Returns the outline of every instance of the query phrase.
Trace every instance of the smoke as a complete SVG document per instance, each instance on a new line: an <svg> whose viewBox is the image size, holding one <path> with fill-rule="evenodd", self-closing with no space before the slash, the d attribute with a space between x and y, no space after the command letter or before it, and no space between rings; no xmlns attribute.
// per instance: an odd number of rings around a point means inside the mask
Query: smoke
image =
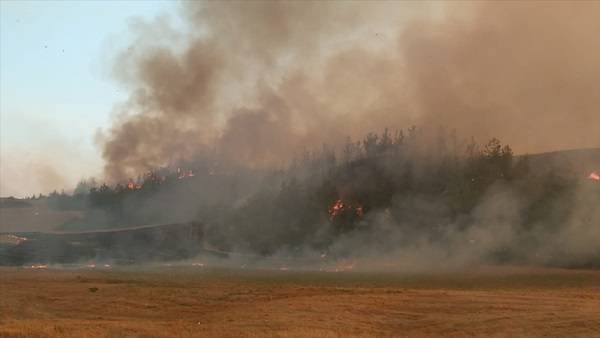
<svg viewBox="0 0 600 338"><path fill-rule="evenodd" d="M23 156L23 153L14 154L10 153L3 154L3 161L7 162L0 167L0 192L2 196L18 196L25 191L28 193L39 192L40 190L45 193L55 190L59 191L68 183L68 179L57 167L59 163L52 163L56 158L49 158L39 159L44 156L38 156L36 159L31 156ZM27 168L25 171L21 168Z"/></svg>
<svg viewBox="0 0 600 338"><path fill-rule="evenodd" d="M598 89L595 83L600 76L600 69L590 61L600 56L600 44L594 33L599 28L600 6L596 3L562 3L554 2L538 6L532 3L489 4L477 7L476 15L466 24L443 23L438 30L420 34L412 30L404 33L410 76L415 85L421 110L425 111L424 121L451 125L454 120L468 132L480 137L496 134L514 144L517 149L530 152L579 147L597 147L600 143L600 116L594 111L600 101L594 93Z"/></svg>
<svg viewBox="0 0 600 338"><path fill-rule="evenodd" d="M116 57L115 78L130 91L129 99L117 106L114 124L99 135L105 161L104 176L109 182L125 181L153 168L190 163L203 167L188 184L132 193L122 204L122 211L140 214L128 221L140 223L202 221L206 226L206 242L220 250L249 256L238 261L299 258L319 262L323 249L344 259L364 260L362 267L385 268L393 265L406 269L449 268L489 262L510 262L573 265L598 260L598 192L587 185L572 192L534 175L522 175L533 183L499 179L477 191L469 176L436 175L453 164L441 165L430 150L432 137L440 126L483 141L497 136L521 153L600 146L600 67L596 66L600 56L600 3L591 2L549 3L449 2L182 2L182 28L162 17L151 23L135 22L132 28L138 37ZM325 163L298 180L280 177L267 170L243 170L280 168L305 149L317 149L324 144L338 146L349 137L357 138L385 128L403 128L418 124L430 135L408 145L392 166L373 156L342 168L330 183L321 181L329 169ZM325 212L333 200L361 194L375 205L350 229L338 229ZM443 180L459 180L457 191L433 190ZM460 161L469 162L456 153L461 146L446 144ZM556 168L539 155L537 166Z"/></svg>
<svg viewBox="0 0 600 338"><path fill-rule="evenodd" d="M192 157L203 149L216 147L231 158L244 153L242 159L250 164L272 164L273 159L284 160L285 145L299 143L292 110L294 102L280 92L287 86L276 82L289 82L284 77L293 72L295 62L315 62L320 58L311 54L330 32L340 34L356 20L351 18L360 10L332 4L268 2L233 3L185 3L186 19L190 30L181 48L154 43L147 45L144 38L137 39L136 44L120 56L116 71L131 87L132 96L106 137L103 150L108 178L119 179L149 168ZM329 15L339 17L339 24L334 24ZM275 143L279 143L279 149L271 149Z"/></svg>
<svg viewBox="0 0 600 338"><path fill-rule="evenodd" d="M163 18L152 24L137 24L134 29L140 37L119 56L115 69L117 76L130 90L131 94L111 129L104 133L103 154L107 179L120 180L150 168L192 158L207 150L216 150L230 160L256 166L279 164L288 160L294 151L323 143L338 144L341 139L388 127L399 128L415 124L435 129L440 125L458 129L461 134L486 139L495 136L507 140L520 152L534 152L600 145L599 77L600 42L595 35L600 29L600 4L592 2L558 3L450 3L418 4L413 3L253 2L185 2L182 9L186 29L178 32Z"/></svg>
<svg viewBox="0 0 600 338"><path fill-rule="evenodd" d="M599 255L597 244L600 234L597 226L600 214L596 207L600 196L596 186L581 185L576 190L577 201L571 202L566 195L560 203L574 203L568 218L558 229L554 229L546 223L538 224L536 229L531 229L523 217L530 201L525 200L522 193L513 186L498 184L489 188L472 212L455 219L445 213L446 206L441 199L422 199L417 196L397 196L393 205L385 210L370 211L362 222L365 229L358 228L353 231L335 236L325 252L316 250L308 244L296 250L281 249L267 256L231 255L226 263L241 266L248 264L270 268L281 266L292 269L318 269L328 271L400 271L404 273L425 273L451 271L498 264L509 264L574 267L597 266ZM262 245L267 246L281 240L276 224L263 233ZM325 236L331 224L323 223L315 236ZM400 213L412 213L406 220L391 216ZM246 249L238 246L234 251ZM424 232L425 227L430 229Z"/></svg>

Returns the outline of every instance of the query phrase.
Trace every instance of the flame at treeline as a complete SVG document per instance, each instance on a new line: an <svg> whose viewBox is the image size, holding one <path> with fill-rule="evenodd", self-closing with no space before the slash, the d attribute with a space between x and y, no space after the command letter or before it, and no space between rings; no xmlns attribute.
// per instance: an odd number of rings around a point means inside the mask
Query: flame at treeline
<svg viewBox="0 0 600 338"><path fill-rule="evenodd" d="M149 171L135 179L130 178L125 186L129 190L140 190L146 185L161 185L167 182L178 181L192 178L197 175L193 169L187 168L177 167L176 170L164 168ZM364 217L365 213L365 209L363 205L350 199L342 198L338 198L333 203L328 206L327 211L329 216L329 220L333 222L339 217L350 217L354 219L360 219ZM207 174L211 176L215 175L215 168L207 169Z"/></svg>
<svg viewBox="0 0 600 338"><path fill-rule="evenodd" d="M132 190L137 190L141 189L145 183L162 184L166 182L169 178L174 176L167 173L164 174L159 171L148 171L145 175L141 176L136 179L130 178L126 185L127 189ZM351 213L360 218L364 216L364 207L357 203L346 202L341 199L337 199L328 209L328 213L330 217L330 220L334 220L338 216L343 213L347 212ZM194 170L178 167L175 172L174 178L178 180L182 180L194 177L195 175ZM600 174L597 172L592 172L586 177L589 179L595 181L600 181ZM211 169L210 174L211 175L215 174Z"/></svg>
<svg viewBox="0 0 600 338"><path fill-rule="evenodd" d="M137 190L142 189L143 185L147 183L160 185L166 182L171 178L179 180L190 178L195 176L194 170L190 169L186 169L178 167L174 173L165 172L165 170L149 171L145 174L141 176L136 179L130 178L126 185L127 189L132 190Z"/></svg>
<svg viewBox="0 0 600 338"><path fill-rule="evenodd" d="M332 221L337 217L343 213L349 213L354 215L360 218L364 216L364 210L363 206L357 203L353 203L345 202L341 199L338 199L329 207L328 212Z"/></svg>
<svg viewBox="0 0 600 338"><path fill-rule="evenodd" d="M155 184L160 185L170 180L182 180L195 177L196 175L192 169L178 167L174 172L165 171L165 169L161 169L154 171L150 171L136 179L130 178L125 187L129 190L141 190L145 184ZM338 216L345 215L350 215L353 217L362 218L365 213L364 207L359 203L346 201L341 198L337 198L327 209L330 221L334 221ZM207 174L214 175L214 171L210 170Z"/></svg>

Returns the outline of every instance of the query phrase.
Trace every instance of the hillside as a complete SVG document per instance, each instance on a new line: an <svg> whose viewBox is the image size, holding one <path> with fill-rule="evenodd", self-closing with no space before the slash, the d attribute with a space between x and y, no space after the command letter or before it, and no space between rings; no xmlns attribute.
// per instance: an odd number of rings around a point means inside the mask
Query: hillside
<svg viewBox="0 0 600 338"><path fill-rule="evenodd" d="M1 197L0 202L0 231L50 231L64 228L66 225L77 224L85 220L85 210L62 210L50 204L48 199L37 200L19 199L12 197ZM587 178L593 172L600 172L600 147L591 149L582 149L564 150L515 156L516 159L527 158L531 171L541 176L551 173L561 176L577 179ZM180 192L186 195L192 194L197 190L204 196L208 184L210 191L216 190L215 184L224 185L228 182L222 182L222 177L212 176L205 179L197 179L186 182L186 189L191 191ZM189 184L200 187L190 190ZM211 184L207 179L217 180ZM220 197L221 201L227 197ZM194 207L188 205L188 209ZM79 227L88 228L82 225Z"/></svg>
<svg viewBox="0 0 600 338"><path fill-rule="evenodd" d="M56 210L52 208L43 200L15 200L20 202L18 207L4 207L0 208L0 232L19 231L51 231L70 221L74 221L83 217L83 211L76 211Z"/></svg>
<svg viewBox="0 0 600 338"><path fill-rule="evenodd" d="M537 172L546 173L553 170L557 173L579 177L583 176L586 177L592 172L600 172L600 148L594 148L592 149L580 149L557 151L535 154L525 155L529 157L531 168Z"/></svg>

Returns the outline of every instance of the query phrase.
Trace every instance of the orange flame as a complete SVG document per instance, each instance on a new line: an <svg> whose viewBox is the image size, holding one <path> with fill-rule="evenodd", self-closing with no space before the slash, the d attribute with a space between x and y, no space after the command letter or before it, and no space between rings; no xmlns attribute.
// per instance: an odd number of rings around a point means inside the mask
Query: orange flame
<svg viewBox="0 0 600 338"><path fill-rule="evenodd" d="M48 267L48 265L46 264L36 264L29 266L25 266L25 268L34 269L47 269Z"/></svg>
<svg viewBox="0 0 600 338"><path fill-rule="evenodd" d="M335 219L338 215L344 211L353 211L357 217L362 218L364 215L364 210L363 206L359 205L352 205L344 202L340 199L337 199L331 207L329 207L328 212L330 216L330 220Z"/></svg>
<svg viewBox="0 0 600 338"><path fill-rule="evenodd" d="M138 190L142 188L142 185L135 183L131 178L127 184L127 189L132 190Z"/></svg>
<svg viewBox="0 0 600 338"><path fill-rule="evenodd" d="M342 201L341 199L337 199L334 204L330 207L328 211L330 216L330 220L332 220L344 209L345 205Z"/></svg>
<svg viewBox="0 0 600 338"><path fill-rule="evenodd" d="M195 176L195 175L192 170L182 170L181 168L177 168L177 179L182 179Z"/></svg>

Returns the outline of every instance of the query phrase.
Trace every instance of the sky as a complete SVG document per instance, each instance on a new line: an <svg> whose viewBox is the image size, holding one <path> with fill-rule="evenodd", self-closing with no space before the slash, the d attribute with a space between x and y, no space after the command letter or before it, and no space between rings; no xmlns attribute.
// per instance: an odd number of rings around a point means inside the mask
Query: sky
<svg viewBox="0 0 600 338"><path fill-rule="evenodd" d="M84 176L97 176L102 168L101 152L93 140L99 129L109 126L114 105L125 100L127 94L111 76L111 59L118 49L126 45L130 36L129 26L136 20L149 21L163 15L174 16L177 7L175 2L161 1L21 1L1 0L0 5L0 196L24 196L72 187Z"/></svg>

